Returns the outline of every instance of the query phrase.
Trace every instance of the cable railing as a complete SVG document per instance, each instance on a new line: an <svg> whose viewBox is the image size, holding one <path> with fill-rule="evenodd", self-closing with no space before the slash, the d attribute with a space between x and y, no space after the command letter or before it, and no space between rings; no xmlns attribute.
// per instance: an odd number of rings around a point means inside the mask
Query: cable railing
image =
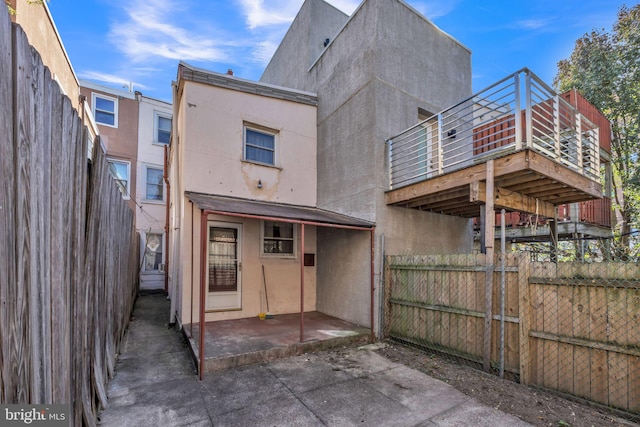
<svg viewBox="0 0 640 427"><path fill-rule="evenodd" d="M531 149L595 181L599 181L599 128L529 70L524 68L465 100L415 125L401 133L387 140L390 189L396 189L525 149Z"/></svg>

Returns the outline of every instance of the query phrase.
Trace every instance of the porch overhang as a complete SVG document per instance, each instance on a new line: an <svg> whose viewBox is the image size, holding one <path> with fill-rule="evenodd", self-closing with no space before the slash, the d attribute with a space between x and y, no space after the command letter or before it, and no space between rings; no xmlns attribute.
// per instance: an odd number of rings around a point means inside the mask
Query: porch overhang
<svg viewBox="0 0 640 427"><path fill-rule="evenodd" d="M245 199L191 192L185 192L185 196L201 210L225 215L245 217L259 219L277 219L284 222L304 223L309 225L370 230L375 227L374 223L342 214L326 210L308 206Z"/></svg>
<svg viewBox="0 0 640 427"><path fill-rule="evenodd" d="M202 237L206 235L208 215L213 214L236 217L287 222L300 224L300 343L304 343L304 267L305 225L356 230L368 232L370 236L370 321L371 341L375 340L374 327L374 266L375 224L371 222L314 207L261 201L192 192L185 192L185 196L201 211L200 232ZM199 377L203 380L205 355L204 350L206 275L206 266L207 240L203 237L200 241L200 298L199 321L199 359L198 363Z"/></svg>

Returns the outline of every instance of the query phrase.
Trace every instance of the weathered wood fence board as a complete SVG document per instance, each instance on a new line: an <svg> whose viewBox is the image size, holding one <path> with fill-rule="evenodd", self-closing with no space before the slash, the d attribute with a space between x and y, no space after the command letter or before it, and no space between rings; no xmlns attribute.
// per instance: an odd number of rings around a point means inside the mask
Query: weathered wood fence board
<svg viewBox="0 0 640 427"><path fill-rule="evenodd" d="M634 413L640 412L640 267L632 263L533 263L523 254L509 254L505 257L504 318L505 333L503 354L505 371L519 374L520 382L561 391ZM440 255L436 256L391 256L386 258L385 275L385 335L415 345L449 354L456 359L482 363L485 262L482 255ZM496 366L500 357L500 258L496 257L493 279L492 308L491 365Z"/></svg>
<svg viewBox="0 0 640 427"><path fill-rule="evenodd" d="M3 136L0 141L0 272L0 403L51 403L72 404L71 423L77 425L95 425L99 405L106 405L106 382L114 373L116 355L130 316L137 290L139 252L132 211L123 200L108 172L106 159L99 142L94 145L93 163L87 161L88 132L72 103L61 91L20 27L12 24L5 11L0 17L0 129Z"/></svg>

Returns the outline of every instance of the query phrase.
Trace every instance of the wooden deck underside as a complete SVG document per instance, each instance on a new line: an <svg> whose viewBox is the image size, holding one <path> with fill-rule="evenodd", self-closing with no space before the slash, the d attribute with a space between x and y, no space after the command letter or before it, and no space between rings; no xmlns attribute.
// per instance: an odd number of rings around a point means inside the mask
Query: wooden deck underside
<svg viewBox="0 0 640 427"><path fill-rule="evenodd" d="M586 177L542 155L530 150L523 150L504 157L494 159L494 203L496 208L504 208L511 211L518 211L553 217L556 205L596 199L602 196L601 184ZM480 215L480 206L485 203L487 172L487 163L481 163L470 167L387 192L386 201L388 205L400 206L439 213L472 218Z"/></svg>

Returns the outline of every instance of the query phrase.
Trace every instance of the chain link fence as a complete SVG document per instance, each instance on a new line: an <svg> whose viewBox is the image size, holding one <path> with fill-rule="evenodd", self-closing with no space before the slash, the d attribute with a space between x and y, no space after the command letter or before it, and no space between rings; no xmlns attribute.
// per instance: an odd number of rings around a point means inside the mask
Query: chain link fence
<svg viewBox="0 0 640 427"><path fill-rule="evenodd" d="M497 253L491 263L484 254L416 255L388 256L385 261L385 297L384 330L385 336L402 343L440 354L458 362L482 369L527 385L541 387L588 400L623 412L636 419L640 411L640 266L637 262L601 260L597 262L569 261L551 262L529 252Z"/></svg>

